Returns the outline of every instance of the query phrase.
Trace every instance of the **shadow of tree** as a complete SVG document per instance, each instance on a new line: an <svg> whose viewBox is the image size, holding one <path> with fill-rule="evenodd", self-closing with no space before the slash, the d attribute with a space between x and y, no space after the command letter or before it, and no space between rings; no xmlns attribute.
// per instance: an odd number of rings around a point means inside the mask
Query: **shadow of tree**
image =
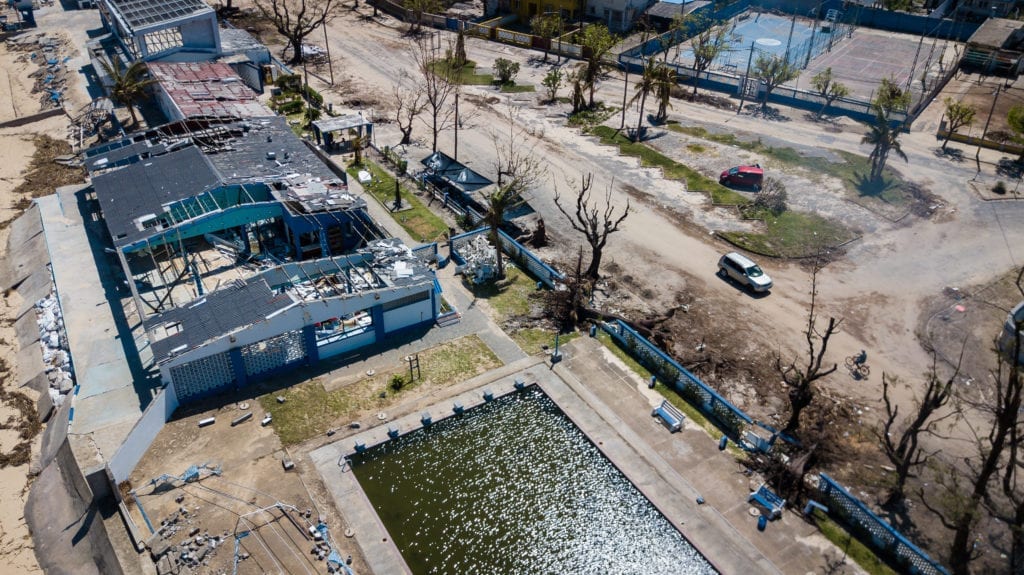
<svg viewBox="0 0 1024 575"><path fill-rule="evenodd" d="M939 158L943 158L958 163L964 162L964 155L962 150L954 148L943 149L940 147L934 150L934 155Z"/></svg>
<svg viewBox="0 0 1024 575"><path fill-rule="evenodd" d="M1001 176L1014 179L1020 179L1024 174L1024 166L1015 159L1005 158L1001 158L997 164L996 173Z"/></svg>

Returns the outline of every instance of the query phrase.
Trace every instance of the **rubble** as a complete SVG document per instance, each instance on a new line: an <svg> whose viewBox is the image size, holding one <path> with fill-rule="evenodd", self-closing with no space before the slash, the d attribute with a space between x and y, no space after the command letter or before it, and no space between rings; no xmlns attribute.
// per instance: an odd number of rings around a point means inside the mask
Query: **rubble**
<svg viewBox="0 0 1024 575"><path fill-rule="evenodd" d="M75 383L61 309L55 293L51 291L47 297L36 302L35 307L43 362L46 367L46 374L49 381L49 393L55 406L59 407L62 403L65 396L73 391Z"/></svg>
<svg viewBox="0 0 1024 575"><path fill-rule="evenodd" d="M485 283L496 277L498 272L496 262L497 258L495 249L488 240L485 234L480 234L459 246L458 251L466 263L456 268L456 273L468 278L475 284Z"/></svg>

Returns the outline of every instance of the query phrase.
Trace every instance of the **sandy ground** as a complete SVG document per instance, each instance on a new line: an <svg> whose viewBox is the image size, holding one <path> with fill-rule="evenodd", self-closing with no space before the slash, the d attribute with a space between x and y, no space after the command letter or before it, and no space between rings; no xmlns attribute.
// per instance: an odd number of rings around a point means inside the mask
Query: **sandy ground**
<svg viewBox="0 0 1024 575"><path fill-rule="evenodd" d="M24 505L30 483L30 464L0 468L0 561L4 566L1 571L13 573L40 573L31 538L23 517ZM66 135L67 119L62 115L44 121L19 127L0 129L0 251L5 250L8 232L4 224L14 219L20 212L15 206L19 199L13 191L23 180L22 175L34 152L33 139L37 134L46 134L59 139ZM6 44L0 44L0 122L36 113L43 109L40 92L32 92L37 79L28 75L40 67L29 57L30 51L10 50ZM12 371L16 369L16 341L12 325L14 309L17 303L4 298L0 308L0 354ZM16 443L16 437L8 437L12 432L0 430L0 449L7 450ZM71 54L70 42L66 37L60 44L62 57ZM14 412L8 407L0 403L0 419L5 420ZM64 74L65 81L72 83L79 81L78 75L69 71ZM34 391L28 390L24 392L35 400Z"/></svg>

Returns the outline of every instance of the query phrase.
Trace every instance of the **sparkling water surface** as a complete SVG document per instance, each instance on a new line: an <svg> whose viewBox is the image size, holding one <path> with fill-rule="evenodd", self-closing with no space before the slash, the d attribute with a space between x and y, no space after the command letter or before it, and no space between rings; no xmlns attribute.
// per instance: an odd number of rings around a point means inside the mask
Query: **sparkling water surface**
<svg viewBox="0 0 1024 575"><path fill-rule="evenodd" d="M539 389L533 388L504 397L352 457L352 470L414 574L621 574L668 575L710 574L716 572L689 543Z"/></svg>

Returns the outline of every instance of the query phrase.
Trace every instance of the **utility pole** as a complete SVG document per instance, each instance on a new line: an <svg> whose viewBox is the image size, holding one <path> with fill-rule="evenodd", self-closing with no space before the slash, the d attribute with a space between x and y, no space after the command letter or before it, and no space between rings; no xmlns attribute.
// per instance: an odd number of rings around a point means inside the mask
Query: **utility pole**
<svg viewBox="0 0 1024 575"><path fill-rule="evenodd" d="M737 114L738 116L742 111L747 89L747 84L749 81L751 63L755 47L754 40L751 44L747 67L745 76L741 80L741 85L740 102Z"/></svg>
<svg viewBox="0 0 1024 575"><path fill-rule="evenodd" d="M784 60L788 65L789 62L789 57L791 46L792 36L794 32L796 17L796 11L794 11L791 22L791 25L787 41L786 49L785 53Z"/></svg>
<svg viewBox="0 0 1024 575"><path fill-rule="evenodd" d="M627 99L628 81L629 69L628 64L624 64L625 74L623 97L621 120L619 131L624 130L625 124L626 103Z"/></svg>
<svg viewBox="0 0 1024 575"><path fill-rule="evenodd" d="M456 162L458 159L458 142L459 120L459 92L457 89L455 92L455 111L454 134L454 156L453 158Z"/></svg>
<svg viewBox="0 0 1024 575"><path fill-rule="evenodd" d="M334 86L333 62L331 57L329 44L326 25L326 18L323 23L323 27L325 39L325 46L327 54L328 59L328 63L330 75L330 82L331 86Z"/></svg>

